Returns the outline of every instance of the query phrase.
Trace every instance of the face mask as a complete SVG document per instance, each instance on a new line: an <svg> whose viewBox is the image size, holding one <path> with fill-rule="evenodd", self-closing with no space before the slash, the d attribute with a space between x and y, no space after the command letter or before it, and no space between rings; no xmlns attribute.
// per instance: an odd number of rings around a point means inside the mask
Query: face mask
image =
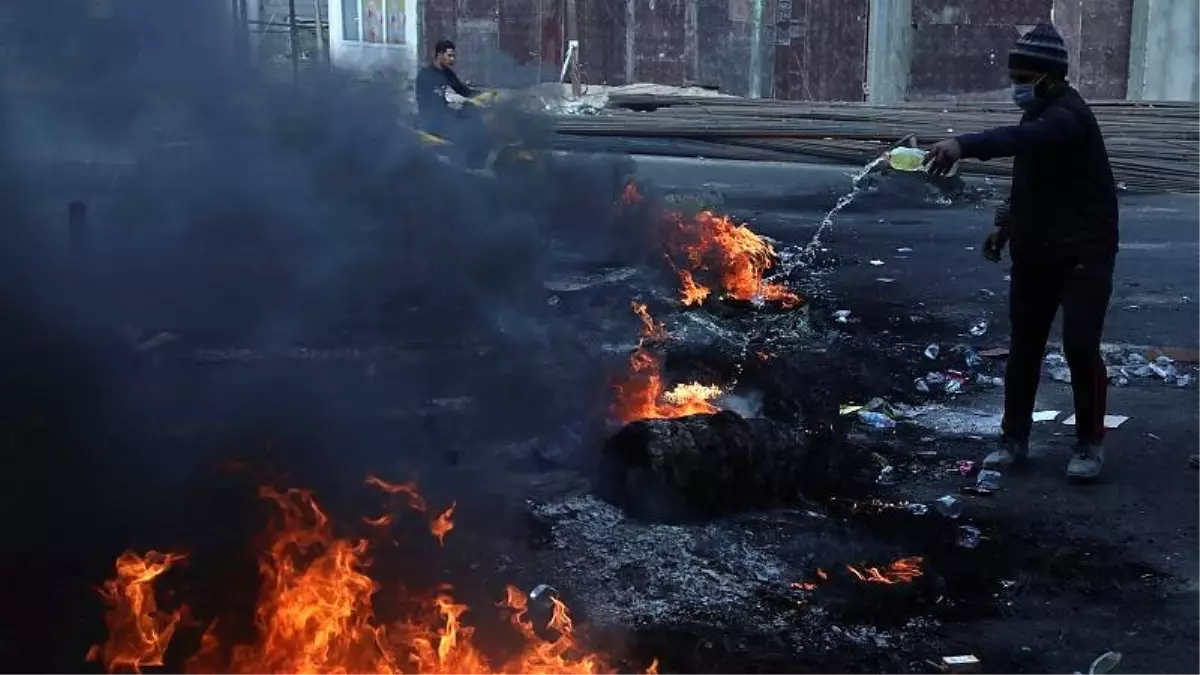
<svg viewBox="0 0 1200 675"><path fill-rule="evenodd" d="M1034 84L1014 84L1012 88L1012 100L1020 109L1027 110L1036 102L1037 98Z"/></svg>

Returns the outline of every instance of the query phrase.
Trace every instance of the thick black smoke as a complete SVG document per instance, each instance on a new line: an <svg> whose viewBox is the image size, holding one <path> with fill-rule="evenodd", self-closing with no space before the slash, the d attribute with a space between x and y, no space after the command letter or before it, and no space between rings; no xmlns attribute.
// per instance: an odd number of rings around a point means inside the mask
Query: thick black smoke
<svg viewBox="0 0 1200 675"><path fill-rule="evenodd" d="M170 546L181 514L199 528L235 530L229 508L209 502L212 465L224 459L257 459L300 484L354 482L366 467L394 475L418 467L431 477L430 460L464 464L488 438L578 437L562 428L602 415L605 382L579 328L542 284L564 259L601 263L617 249L611 207L622 172L609 164L574 163L570 169L528 170L488 180L447 165L418 143L393 78L366 79L311 68L299 82L278 82L259 73L222 0L22 0L1 6L5 93L0 111L0 356L7 520L4 575L71 594L105 574L103 565L122 547ZM42 597L43 616L14 615L12 632L34 646L58 620L55 597ZM360 351L327 364L267 356L300 347ZM65 215L72 200L88 205L87 241L69 242ZM546 125L515 111L505 113L526 143L538 143ZM250 349L251 362L196 363L198 354L238 354ZM143 353L136 346L165 331L176 339ZM12 667L45 668L50 661L16 658Z"/></svg>

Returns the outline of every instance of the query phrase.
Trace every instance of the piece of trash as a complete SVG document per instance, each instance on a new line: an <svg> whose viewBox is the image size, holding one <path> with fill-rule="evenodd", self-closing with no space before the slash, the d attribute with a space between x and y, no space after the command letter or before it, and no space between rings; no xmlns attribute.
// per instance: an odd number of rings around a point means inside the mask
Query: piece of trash
<svg viewBox="0 0 1200 675"><path fill-rule="evenodd" d="M976 368L983 362L983 358L974 350L968 347L963 351L964 362L968 368Z"/></svg>
<svg viewBox="0 0 1200 675"><path fill-rule="evenodd" d="M1163 440L1161 438L1155 434L1150 432L1145 432L1145 436L1153 440L1159 441Z"/></svg>
<svg viewBox="0 0 1200 675"><path fill-rule="evenodd" d="M1193 376L1189 374L1184 374L1176 377L1174 383L1175 387L1184 388L1189 387L1192 382Z"/></svg>
<svg viewBox="0 0 1200 675"><path fill-rule="evenodd" d="M924 351L924 356L929 359L936 359L940 352L940 348L938 344L932 343L927 346Z"/></svg>
<svg viewBox="0 0 1200 675"><path fill-rule="evenodd" d="M863 409L863 406L857 405L844 404L839 407L839 415L847 415L852 414L858 411Z"/></svg>
<svg viewBox="0 0 1200 675"><path fill-rule="evenodd" d="M914 380L914 387L920 392L925 393L929 393L930 389L929 385L924 378L918 378Z"/></svg>
<svg viewBox="0 0 1200 675"><path fill-rule="evenodd" d="M1053 380L1065 383L1071 383L1071 374L1069 368L1066 366L1052 366L1047 369L1048 374Z"/></svg>
<svg viewBox="0 0 1200 675"><path fill-rule="evenodd" d="M946 672L955 674L962 673L978 673L981 669L981 661L973 655L960 655L956 656L942 656L941 669Z"/></svg>
<svg viewBox="0 0 1200 675"><path fill-rule="evenodd" d="M1122 659L1122 655L1120 652L1108 651L1096 658L1091 664L1088 671L1089 675L1106 675L1114 670L1120 663Z"/></svg>
<svg viewBox="0 0 1200 675"><path fill-rule="evenodd" d="M963 500L953 495L946 495L935 501L935 507L940 514L951 519L957 519L963 514L965 507Z"/></svg>
<svg viewBox="0 0 1200 675"><path fill-rule="evenodd" d="M988 358L1000 358L1007 357L1009 353L1009 349L1006 347L994 347L992 348L978 351L979 355Z"/></svg>
<svg viewBox="0 0 1200 675"><path fill-rule="evenodd" d="M877 278L876 281L880 283L891 283L895 282L895 278Z"/></svg>
<svg viewBox="0 0 1200 675"><path fill-rule="evenodd" d="M975 379L976 383L983 385L998 387L1002 387L1004 384L1004 380L1002 377L994 376L990 376L983 373L977 373Z"/></svg>
<svg viewBox="0 0 1200 675"><path fill-rule="evenodd" d="M841 309L843 310L836 310L833 314L835 321L842 323L847 323L851 314L851 310Z"/></svg>
<svg viewBox="0 0 1200 675"><path fill-rule="evenodd" d="M964 249L968 251L973 251L977 248L974 246L965 246Z"/></svg>
<svg viewBox="0 0 1200 675"><path fill-rule="evenodd" d="M1053 410L1046 410L1042 411L1035 411L1032 416L1032 420L1035 422L1039 422L1054 421L1061 413L1061 411Z"/></svg>
<svg viewBox="0 0 1200 675"><path fill-rule="evenodd" d="M955 379L950 379L945 384L943 388L947 394L958 394L962 387L962 381Z"/></svg>
<svg viewBox="0 0 1200 675"><path fill-rule="evenodd" d="M959 474L965 476L970 474L974 470L975 462L971 460L958 460L956 464L956 469Z"/></svg>
<svg viewBox="0 0 1200 675"><path fill-rule="evenodd" d="M1156 364L1165 366L1174 363L1174 359L1164 354L1158 356L1154 359Z"/></svg>
<svg viewBox="0 0 1200 675"><path fill-rule="evenodd" d="M999 490L1001 486L1002 475L999 471L986 469L980 471L977 477L976 483L976 487L992 491Z"/></svg>
<svg viewBox="0 0 1200 675"><path fill-rule="evenodd" d="M909 253L913 251L913 249L908 247L900 247L895 250L899 253Z"/></svg>
<svg viewBox="0 0 1200 675"><path fill-rule="evenodd" d="M899 476L892 465L887 465L882 468L875 481L877 485L884 486L894 485L899 483Z"/></svg>
<svg viewBox="0 0 1200 675"><path fill-rule="evenodd" d="M978 337L982 336L987 333L989 326L987 319L980 319L973 324L968 331L971 336Z"/></svg>
<svg viewBox="0 0 1200 675"><path fill-rule="evenodd" d="M546 601L549 597L558 597L558 591L552 587L546 584L539 584L529 592L529 598L531 601L540 603Z"/></svg>
<svg viewBox="0 0 1200 675"><path fill-rule="evenodd" d="M884 261L877 259L873 259L869 261L869 264L873 266L881 266L885 264Z"/></svg>
<svg viewBox="0 0 1200 675"><path fill-rule="evenodd" d="M989 488L976 485L969 485L960 487L960 492L982 496L991 496L996 490Z"/></svg>
<svg viewBox="0 0 1200 675"><path fill-rule="evenodd" d="M166 331L158 333L152 337L142 342L136 346L136 351L142 352L146 352L179 339L179 335Z"/></svg>
<svg viewBox="0 0 1200 675"><path fill-rule="evenodd" d="M972 525L963 525L958 527L958 537L957 544L961 547L971 549L977 548L982 539L980 529Z"/></svg>
<svg viewBox="0 0 1200 675"><path fill-rule="evenodd" d="M976 292L980 295L986 297L994 297L996 293L988 289L980 289Z"/></svg>
<svg viewBox="0 0 1200 675"><path fill-rule="evenodd" d="M1105 415L1104 420L1104 425L1106 429L1117 429L1124 423L1130 419L1128 416L1114 415ZM1076 423L1076 416L1073 414L1061 422L1067 426L1074 426Z"/></svg>
<svg viewBox="0 0 1200 675"><path fill-rule="evenodd" d="M860 421L874 428L888 429L896 427L896 422L886 415L878 412L865 410L859 410L856 415Z"/></svg>
<svg viewBox="0 0 1200 675"><path fill-rule="evenodd" d="M934 386L944 384L949 378L946 374L938 372L928 372L924 379L929 385Z"/></svg>
<svg viewBox="0 0 1200 675"><path fill-rule="evenodd" d="M909 514L918 516L925 515L929 512L929 508L926 504L920 503L911 503L906 505L905 509Z"/></svg>

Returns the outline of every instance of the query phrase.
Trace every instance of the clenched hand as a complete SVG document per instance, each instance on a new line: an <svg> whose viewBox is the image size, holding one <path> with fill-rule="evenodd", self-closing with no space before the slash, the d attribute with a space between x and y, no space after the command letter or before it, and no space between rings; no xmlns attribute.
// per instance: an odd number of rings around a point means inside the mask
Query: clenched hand
<svg viewBox="0 0 1200 675"><path fill-rule="evenodd" d="M923 164L928 167L928 171L931 175L938 176L946 175L961 157L962 152L960 144L954 139L946 139L933 145L924 158Z"/></svg>

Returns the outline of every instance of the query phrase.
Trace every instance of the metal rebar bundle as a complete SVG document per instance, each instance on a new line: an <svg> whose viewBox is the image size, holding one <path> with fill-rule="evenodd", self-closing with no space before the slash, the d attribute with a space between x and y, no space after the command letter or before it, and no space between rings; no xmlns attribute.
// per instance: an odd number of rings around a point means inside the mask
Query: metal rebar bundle
<svg viewBox="0 0 1200 675"><path fill-rule="evenodd" d="M1016 114L1008 103L955 103L925 102L875 106L859 103L822 103L715 97L691 97L639 94L611 95L606 110L597 116L561 115L556 120L556 146L563 149L620 151L630 153L769 161L811 161L815 158L858 164L869 162L903 137L914 134L925 147L941 138L1016 123ZM1098 101L1091 104L1105 136L1116 180L1127 189L1149 191L1200 192L1200 104L1183 102ZM1011 173L1010 160L983 162L963 161L962 172L1003 177Z"/></svg>

